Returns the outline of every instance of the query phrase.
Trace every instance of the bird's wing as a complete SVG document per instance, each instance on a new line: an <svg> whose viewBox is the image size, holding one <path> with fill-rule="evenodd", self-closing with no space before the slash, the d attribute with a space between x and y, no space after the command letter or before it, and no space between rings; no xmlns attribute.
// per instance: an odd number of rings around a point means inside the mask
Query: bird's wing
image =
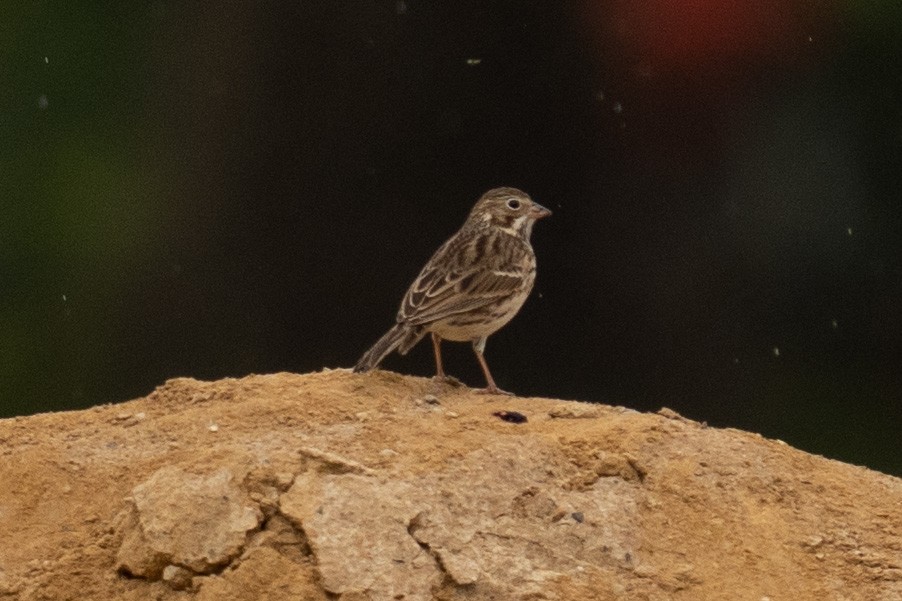
<svg viewBox="0 0 902 601"><path fill-rule="evenodd" d="M398 313L398 320L417 325L438 321L452 315L471 311L521 290L524 284L524 274L511 267L478 252L479 244L458 244L452 239L437 251L407 292Z"/></svg>

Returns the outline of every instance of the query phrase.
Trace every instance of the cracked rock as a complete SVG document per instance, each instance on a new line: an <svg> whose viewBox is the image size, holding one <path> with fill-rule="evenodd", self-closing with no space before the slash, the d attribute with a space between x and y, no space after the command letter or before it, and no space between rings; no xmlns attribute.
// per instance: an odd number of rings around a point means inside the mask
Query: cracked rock
<svg viewBox="0 0 902 601"><path fill-rule="evenodd" d="M313 469L298 476L293 485L280 499L280 512L303 530L313 553L322 584L329 593L349 599L431 601L436 590L448 586L466 587L474 599L514 599L542 593L548 582L570 577L588 565L609 566L614 574L624 556L635 554L636 494L642 489L636 484L617 479L600 480L588 491L565 491L547 485L546 451L539 445L519 442L490 445L452 462L440 472L404 480L383 479L354 473L324 474ZM582 517L582 521L553 519L561 509Z"/></svg>
<svg viewBox="0 0 902 601"><path fill-rule="evenodd" d="M249 534L259 528L263 516L258 507L247 499L246 495L236 484L232 473L225 468L207 475L192 474L176 467L166 467L157 471L147 480L134 488L119 525L123 538L117 557L117 568L122 572L151 579L159 579L166 574L172 575L177 572L166 567L185 568L196 574L207 574L227 564L241 553Z"/></svg>
<svg viewBox="0 0 902 601"><path fill-rule="evenodd" d="M434 559L409 533L408 526L418 513L413 486L403 481L382 482L374 478L356 474L324 475L309 472L297 477L291 489L280 498L281 512L303 529L316 560L323 587L328 593L376 601L402 599L406 601L431 601L433 588L441 582L442 575Z"/></svg>
<svg viewBox="0 0 902 601"><path fill-rule="evenodd" d="M544 483L546 458L541 446L520 442L516 444L496 444L473 452L417 487L426 509L411 523L411 532L438 560L439 564L456 584L470 586L470 592L480 598L520 598L541 593L546 582L577 572L586 564L615 567L626 553L635 553L636 497L639 487L621 480L601 481L588 491L557 491L554 499ZM579 507L586 517L584 522L553 520L557 507ZM467 487L457 486L466 481Z"/></svg>

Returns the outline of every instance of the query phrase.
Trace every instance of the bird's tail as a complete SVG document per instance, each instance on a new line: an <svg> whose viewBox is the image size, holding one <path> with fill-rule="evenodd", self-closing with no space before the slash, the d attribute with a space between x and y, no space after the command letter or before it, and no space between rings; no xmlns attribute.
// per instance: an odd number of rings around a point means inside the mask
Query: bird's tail
<svg viewBox="0 0 902 601"><path fill-rule="evenodd" d="M422 327L399 323L394 326L379 339L361 358L354 367L353 372L366 372L378 366L385 356L397 349L401 354L405 354L411 348L424 336L425 331Z"/></svg>

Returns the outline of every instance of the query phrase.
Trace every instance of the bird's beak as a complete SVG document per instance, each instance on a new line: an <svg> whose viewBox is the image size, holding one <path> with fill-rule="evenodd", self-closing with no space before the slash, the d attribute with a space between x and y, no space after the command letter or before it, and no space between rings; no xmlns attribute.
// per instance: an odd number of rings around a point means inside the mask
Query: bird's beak
<svg viewBox="0 0 902 601"><path fill-rule="evenodd" d="M533 219L538 220L552 215L552 212L548 209L536 203L535 202L530 210L530 214Z"/></svg>

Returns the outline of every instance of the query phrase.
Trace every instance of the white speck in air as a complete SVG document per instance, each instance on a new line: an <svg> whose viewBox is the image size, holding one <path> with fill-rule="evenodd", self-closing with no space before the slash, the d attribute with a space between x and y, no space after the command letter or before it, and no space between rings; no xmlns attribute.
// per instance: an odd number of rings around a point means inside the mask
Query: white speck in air
<svg viewBox="0 0 902 601"><path fill-rule="evenodd" d="M477 66L482 63L482 59L480 58L468 58L465 63L469 66Z"/></svg>
<svg viewBox="0 0 902 601"><path fill-rule="evenodd" d="M779 357L780 355L780 350L778 347L774 347L773 350L773 354L775 357Z"/></svg>
<svg viewBox="0 0 902 601"><path fill-rule="evenodd" d="M615 114L621 114L623 111L623 107L622 103L618 102L617 102L613 104L613 109L612 109Z"/></svg>
<svg viewBox="0 0 902 601"><path fill-rule="evenodd" d="M37 100L37 104L39 109L43 110L47 108L49 104L49 100L45 94L41 94Z"/></svg>
<svg viewBox="0 0 902 601"><path fill-rule="evenodd" d="M850 227L848 227L847 230L847 234L850 236L854 235L853 234L853 229Z"/></svg>
<svg viewBox="0 0 902 601"><path fill-rule="evenodd" d="M831 326L833 329L837 329L838 327L838 321L835 319L834 318L831 322Z"/></svg>
<svg viewBox="0 0 902 601"><path fill-rule="evenodd" d="M67 297L64 293L62 296L63 303L67 301Z"/></svg>
<svg viewBox="0 0 902 601"><path fill-rule="evenodd" d="M45 56L44 59L45 64L49 64L49 57Z"/></svg>

